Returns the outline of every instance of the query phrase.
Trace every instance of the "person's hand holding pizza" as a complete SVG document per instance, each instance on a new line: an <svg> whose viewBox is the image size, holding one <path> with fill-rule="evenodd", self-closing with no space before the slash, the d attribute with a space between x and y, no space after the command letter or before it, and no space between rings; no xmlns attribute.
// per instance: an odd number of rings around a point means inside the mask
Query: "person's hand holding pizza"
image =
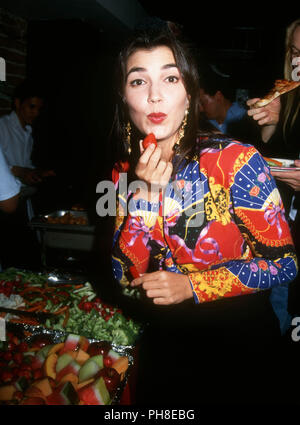
<svg viewBox="0 0 300 425"><path fill-rule="evenodd" d="M291 167L291 171L285 171L283 172L279 170L280 171L275 171L271 170L271 174L277 179L285 183L290 186L290 187L296 191L300 191L300 170L294 170ZM300 160L295 160L295 167L300 168Z"/></svg>
<svg viewBox="0 0 300 425"><path fill-rule="evenodd" d="M266 105L261 107L257 107L253 106L261 99L257 98L249 99L246 104L251 108L248 111L248 115L252 117L256 120L258 124L262 126L265 125L276 125L279 120L279 115L281 106L279 96L272 101Z"/></svg>
<svg viewBox="0 0 300 425"><path fill-rule="evenodd" d="M258 122L261 127L262 125L261 134L262 139L266 144L274 132L277 124L279 120L280 109L281 107L280 98L278 97L271 101L271 102L264 106L258 107L254 106L262 99L257 98L249 99L246 104L251 108L248 111L248 115Z"/></svg>
<svg viewBox="0 0 300 425"><path fill-rule="evenodd" d="M262 127L262 139L266 143L274 132L277 124L279 120L279 115L281 107L280 100L281 95L297 88L300 84L300 82L287 80L276 80L272 88L265 96L260 99L259 98L249 99L247 102L247 104L250 108L247 115L254 117L252 118L257 121Z"/></svg>

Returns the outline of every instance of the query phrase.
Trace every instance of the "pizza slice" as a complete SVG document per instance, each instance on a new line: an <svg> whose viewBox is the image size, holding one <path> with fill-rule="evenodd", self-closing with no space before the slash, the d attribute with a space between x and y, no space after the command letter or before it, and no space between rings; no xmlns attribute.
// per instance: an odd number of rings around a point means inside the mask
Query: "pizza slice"
<svg viewBox="0 0 300 425"><path fill-rule="evenodd" d="M269 93L259 100L253 105L252 104L252 108L259 108L267 105L271 102L276 98L283 94L292 90L300 86L300 81L286 80L276 80L274 86L269 92Z"/></svg>

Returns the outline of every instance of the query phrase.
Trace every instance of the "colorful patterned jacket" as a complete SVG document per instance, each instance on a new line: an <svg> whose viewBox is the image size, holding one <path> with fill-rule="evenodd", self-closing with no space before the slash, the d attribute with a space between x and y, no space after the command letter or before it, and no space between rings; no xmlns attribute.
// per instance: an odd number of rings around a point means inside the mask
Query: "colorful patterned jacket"
<svg viewBox="0 0 300 425"><path fill-rule="evenodd" d="M168 185L165 192L164 202L154 203L134 199L133 195L120 180L127 175L121 173L128 169L128 163L120 163L113 169L113 180L118 193L117 202L118 207L114 234L112 263L114 276L125 287L132 278L128 272L132 266L140 273L162 270L187 274L192 288L195 302L199 303L251 293L291 282L297 275L297 263L294 247L282 202L273 177L266 162L253 146L224 138L215 140L215 148L205 149L176 174L174 182Z"/></svg>

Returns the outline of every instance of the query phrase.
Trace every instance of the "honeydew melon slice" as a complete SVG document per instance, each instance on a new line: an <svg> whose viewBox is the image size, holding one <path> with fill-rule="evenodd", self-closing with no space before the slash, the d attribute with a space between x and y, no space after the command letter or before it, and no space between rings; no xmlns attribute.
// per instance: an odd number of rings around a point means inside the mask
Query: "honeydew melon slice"
<svg viewBox="0 0 300 425"><path fill-rule="evenodd" d="M103 366L103 356L101 355L97 355L88 359L81 367L79 373L79 383L89 379L93 377Z"/></svg>

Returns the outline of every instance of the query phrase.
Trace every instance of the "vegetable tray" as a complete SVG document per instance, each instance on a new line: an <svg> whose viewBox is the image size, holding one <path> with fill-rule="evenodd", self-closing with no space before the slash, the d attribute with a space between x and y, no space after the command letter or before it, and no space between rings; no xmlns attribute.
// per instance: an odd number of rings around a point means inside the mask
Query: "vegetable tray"
<svg viewBox="0 0 300 425"><path fill-rule="evenodd" d="M5 317L6 321L24 326L39 326L66 334L71 333L79 334L89 338L109 341L119 346L134 346L141 332L141 325L123 314L122 310L105 302L98 296L89 282L58 284L49 283L49 275L22 271L12 268L0 273L0 306L16 309L20 312L20 318L9 313L0 313L0 317ZM21 311L51 313L52 317L42 323L35 317L21 317Z"/></svg>

